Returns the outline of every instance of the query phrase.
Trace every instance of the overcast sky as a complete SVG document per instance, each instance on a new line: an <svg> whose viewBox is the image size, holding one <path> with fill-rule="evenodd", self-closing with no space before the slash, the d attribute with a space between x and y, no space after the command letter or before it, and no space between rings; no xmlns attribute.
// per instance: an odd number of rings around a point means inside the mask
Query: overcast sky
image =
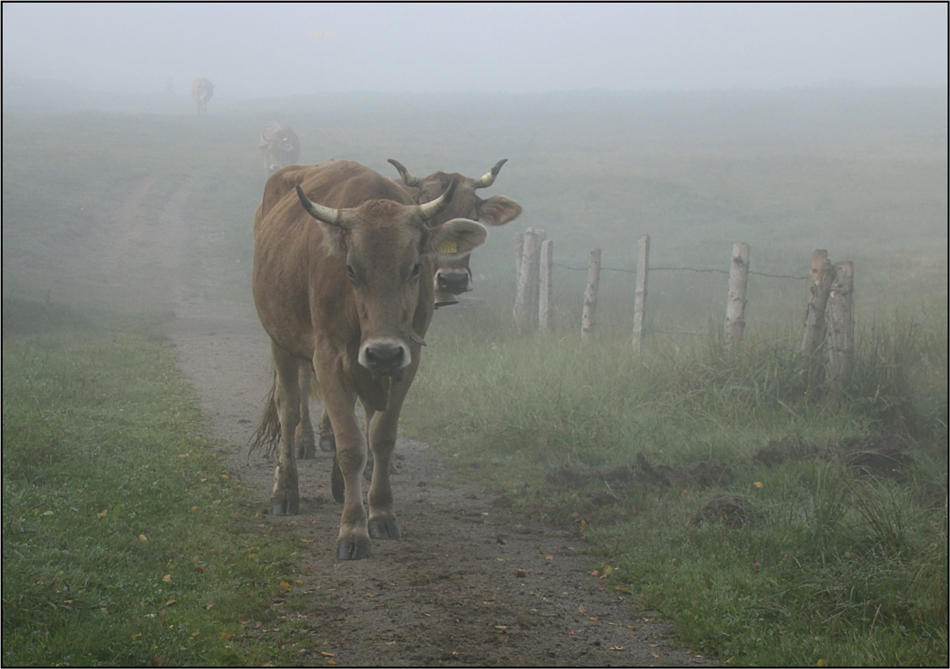
<svg viewBox="0 0 950 669"><path fill-rule="evenodd" d="M309 4L2 4L3 76L59 80L95 90L161 92L170 84L175 93L187 93L196 75L211 78L219 98L242 98L336 91L471 91L538 92L586 89L643 90L771 89L845 83L871 85L948 85L948 4L590 4Z"/></svg>

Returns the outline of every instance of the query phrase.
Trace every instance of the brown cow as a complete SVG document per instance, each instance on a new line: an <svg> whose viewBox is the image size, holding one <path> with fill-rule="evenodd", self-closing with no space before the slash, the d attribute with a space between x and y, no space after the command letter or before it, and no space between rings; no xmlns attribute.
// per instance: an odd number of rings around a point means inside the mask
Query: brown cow
<svg viewBox="0 0 950 669"><path fill-rule="evenodd" d="M279 435L279 457L272 500L273 514L297 514L299 506L294 441L301 403L298 375L312 364L326 409L336 432L335 468L343 482L344 496L338 547L338 559L360 559L370 555L370 538L395 538L401 535L393 508L390 468L400 410L418 367L422 343L433 313L433 258L454 244L457 253L468 253L486 240L487 228L472 220L454 219L432 228L425 224L443 211L453 197L454 183L440 198L419 207L400 186L367 168L349 161L329 161L320 165L287 167L275 173L266 184L263 201L256 213L253 294L261 323L271 337L275 371L274 387L254 445L259 445ZM367 440L377 462L370 485L368 522L361 491L361 474L367 459ZM366 411L366 437L359 426L354 408L358 397Z"/></svg>
<svg viewBox="0 0 950 669"><path fill-rule="evenodd" d="M441 215L428 224L437 225L456 216L479 221L490 226L501 226L517 218L523 212L520 204L504 196L493 196L484 201L474 191L492 186L506 159L498 161L490 171L478 179L469 178L457 173L436 172L423 179L414 176L398 161L389 158L390 163L398 170L404 185L417 204L422 204L433 200L441 194L452 180L458 180L458 186L451 203ZM444 256L438 263L435 276L436 308L457 303L456 295L472 290L472 273L470 267L470 255Z"/></svg>
<svg viewBox="0 0 950 669"><path fill-rule="evenodd" d="M273 120L262 128L258 148L267 176L286 166L297 164L300 154L300 141L291 127Z"/></svg>
<svg viewBox="0 0 950 669"><path fill-rule="evenodd" d="M437 198L453 180L458 182L452 201L440 215L427 222L430 226L458 217L476 220L491 226L501 226L517 218L523 212L520 204L504 196L493 196L484 201L474 191L492 186L507 159L499 160L491 170L478 179L470 178L457 173L436 172L423 179L413 176L399 161L388 159L401 175L401 184L417 204L423 204ZM472 277L469 254L441 255L436 260L436 270L434 278L435 296L435 308L457 304L456 295L472 290ZM315 457L315 435L309 414L308 392L313 381L302 374L300 378L303 402L307 406L301 406L302 419L297 434L297 452L299 458ZM330 452L334 449L334 434L327 412L323 411L320 419L319 442L322 450Z"/></svg>
<svg viewBox="0 0 950 669"><path fill-rule="evenodd" d="M206 78L196 78L193 83L192 91L192 95L196 103L198 114L206 113L208 101L212 98L214 91L214 87L211 81Z"/></svg>

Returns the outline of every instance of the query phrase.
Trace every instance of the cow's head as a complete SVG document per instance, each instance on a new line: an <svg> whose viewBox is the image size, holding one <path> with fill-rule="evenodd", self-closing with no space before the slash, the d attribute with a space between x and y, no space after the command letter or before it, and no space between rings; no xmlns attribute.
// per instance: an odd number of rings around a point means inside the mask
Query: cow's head
<svg viewBox="0 0 950 669"><path fill-rule="evenodd" d="M263 127L258 147L258 151L262 160L268 177L281 168L290 165L296 164L300 155L300 145L299 140L294 132L290 127L277 122L272 122Z"/></svg>
<svg viewBox="0 0 950 669"><path fill-rule="evenodd" d="M459 217L430 227L430 221L445 210L456 187L454 182L441 197L423 205L404 205L391 200L371 200L354 209L334 209L311 202L298 184L297 194L305 209L321 225L328 252L344 256L347 279L353 288L361 335L358 362L375 376L394 376L398 380L412 360L410 343L425 344L413 328L413 319L421 295L431 299L430 291L419 282L432 282L432 261L446 257L469 253L487 239L487 229L477 222Z"/></svg>
<svg viewBox="0 0 950 669"><path fill-rule="evenodd" d="M414 176L398 161L389 159L401 176L403 184L409 189L418 204L425 204L437 199L454 179L458 184L452 200L439 215L432 218L426 225L434 226L454 218L473 219L490 226L500 226L512 221L522 213L522 207L516 202L504 196L495 196L482 200L476 193L476 189L491 187L507 158L500 161L488 172L477 180L457 174L435 173L423 179ZM436 307L458 303L454 296L472 290L472 273L470 267L470 257L467 253L440 259L436 264L434 279L436 294Z"/></svg>

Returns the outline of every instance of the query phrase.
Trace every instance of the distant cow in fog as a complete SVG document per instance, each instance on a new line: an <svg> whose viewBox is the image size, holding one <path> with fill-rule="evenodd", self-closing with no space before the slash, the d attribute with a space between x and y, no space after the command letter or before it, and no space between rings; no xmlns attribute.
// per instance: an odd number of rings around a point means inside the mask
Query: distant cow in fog
<svg viewBox="0 0 950 669"><path fill-rule="evenodd" d="M506 159L500 160L489 172L477 179L469 178L457 173L436 172L423 179L413 175L398 161L390 159L390 163L398 170L404 187L417 204L423 204L439 197L453 180L458 182L454 195L450 203L440 215L428 222L429 226L436 226L454 218L464 218L478 221L488 226L501 226L517 218L523 212L520 204L504 196L494 196L484 200L477 196L475 190L492 186ZM470 267L470 255L442 256L437 259L435 276L436 308L458 303L456 296L472 289L472 273Z"/></svg>
<svg viewBox="0 0 950 669"><path fill-rule="evenodd" d="M300 141L291 127L273 120L262 128L258 148L267 176L286 166L297 164L300 154Z"/></svg>
<svg viewBox="0 0 950 669"><path fill-rule="evenodd" d="M193 83L192 91L192 95L196 103L197 109L197 113L201 114L206 112L208 101L212 98L214 91L214 86L211 81L206 78L196 78Z"/></svg>

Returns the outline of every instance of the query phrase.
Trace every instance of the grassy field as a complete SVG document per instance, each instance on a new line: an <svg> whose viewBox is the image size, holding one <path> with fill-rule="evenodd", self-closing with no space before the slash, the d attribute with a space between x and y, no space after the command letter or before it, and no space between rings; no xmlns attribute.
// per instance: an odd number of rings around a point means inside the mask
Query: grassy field
<svg viewBox="0 0 950 669"><path fill-rule="evenodd" d="M3 300L3 603L3 662L5 666L164 666L284 664L296 659L296 652L279 650L284 635L293 633L293 624L278 623L274 602L286 596L295 560L291 539L272 536L263 542L254 506L242 488L228 476L205 436L195 399L174 366L174 350L156 333L162 316L130 316ZM283 628L279 637L243 636L246 625Z"/></svg>
<svg viewBox="0 0 950 669"><path fill-rule="evenodd" d="M634 358L624 338L581 349L575 332L559 337L520 339L507 324L507 312L484 309L437 319L404 425L415 435L430 438L474 476L491 481L528 512L588 536L592 553L610 556L601 571L608 585L637 595L642 603L671 616L678 633L695 648L740 665L862 666L933 665L946 661L947 644L947 318L877 322L862 335L845 395L835 401L824 387L821 374L797 358L797 329L776 330L763 339L747 337L739 354L730 356L713 336L687 350L654 343L641 359Z"/></svg>
<svg viewBox="0 0 950 669"><path fill-rule="evenodd" d="M208 116L177 115L144 99L115 112L96 99L66 109L3 107L3 397L4 663L239 664L291 661L270 648L229 641L246 620L262 616L294 569L290 545L253 543L241 492L222 476L202 434L201 419L157 332L166 314L138 296L168 268L109 265L103 252L128 193L145 178L153 181L141 204L146 225L160 228L167 199L187 184L186 290L250 316L251 219L265 180L254 150L260 126L275 117L294 126L303 143L302 163L348 157L395 177L385 159L396 158L418 175L441 169L477 176L501 158L510 159L489 194L506 194L525 206L521 220L496 231L472 260L476 290L462 305L436 313L421 370L405 408L404 430L435 444L474 476L491 479L516 507L587 536L592 553L609 556L599 570L607 586L633 592L641 603L671 617L682 640L733 665L945 665L947 661L947 91L878 89L755 93L452 96L438 101L370 94L236 103L218 99ZM749 242L753 271L804 276L813 247L855 262L855 358L843 395L830 397L818 365L797 357L807 288L804 281L751 277L746 338L737 356L725 354L721 340L727 281L720 275L659 271L651 275L644 356L630 355L632 275L603 273L595 346L579 348L579 322L586 272L555 268L555 332L549 337L520 337L512 326L514 235L530 225L546 229L558 263L583 268L590 247L602 247L604 267L633 269L638 236L651 234L651 265L727 269L733 241Z"/></svg>

